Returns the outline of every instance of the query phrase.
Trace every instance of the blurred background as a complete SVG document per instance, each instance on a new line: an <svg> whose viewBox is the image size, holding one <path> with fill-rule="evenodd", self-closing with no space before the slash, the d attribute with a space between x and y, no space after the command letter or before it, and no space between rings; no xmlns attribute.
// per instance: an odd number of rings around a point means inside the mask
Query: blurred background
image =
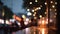
<svg viewBox="0 0 60 34"><path fill-rule="evenodd" d="M60 12L59 6L60 8L60 1L58 0L0 0L0 33L3 34L56 34L60 32L57 32L59 28L60 28L58 24L59 24L59 19L58 21L60 14L59 10Z"/></svg>

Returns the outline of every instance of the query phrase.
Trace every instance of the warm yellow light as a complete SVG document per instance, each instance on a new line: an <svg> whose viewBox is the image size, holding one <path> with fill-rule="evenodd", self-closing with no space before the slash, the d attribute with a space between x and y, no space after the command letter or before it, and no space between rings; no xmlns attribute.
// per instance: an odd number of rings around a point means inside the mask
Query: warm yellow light
<svg viewBox="0 0 60 34"><path fill-rule="evenodd" d="M42 22L41 18L39 21L38 19L38 21L39 26Z"/></svg>
<svg viewBox="0 0 60 34"><path fill-rule="evenodd" d="M36 34L36 32L33 33Z"/></svg>
<svg viewBox="0 0 60 34"><path fill-rule="evenodd" d="M9 24L9 22L10 21L6 20L6 24Z"/></svg>
<svg viewBox="0 0 60 34"><path fill-rule="evenodd" d="M47 5L47 2L45 2L45 5Z"/></svg>
<svg viewBox="0 0 60 34"><path fill-rule="evenodd" d="M34 17L34 19L37 19L37 17Z"/></svg>
<svg viewBox="0 0 60 34"><path fill-rule="evenodd" d="M21 20L21 18L15 15L13 15L13 18L18 21L20 22Z"/></svg>
<svg viewBox="0 0 60 34"><path fill-rule="evenodd" d="M37 8L34 10L37 11L39 9Z"/></svg>
<svg viewBox="0 0 60 34"><path fill-rule="evenodd" d="M31 11L34 12L34 10Z"/></svg>
<svg viewBox="0 0 60 34"><path fill-rule="evenodd" d="M38 0L35 0L35 2L38 2Z"/></svg>
<svg viewBox="0 0 60 34"><path fill-rule="evenodd" d="M57 2L54 3L57 4Z"/></svg>
<svg viewBox="0 0 60 34"><path fill-rule="evenodd" d="M35 11L37 10L36 8Z"/></svg>
<svg viewBox="0 0 60 34"><path fill-rule="evenodd" d="M27 9L27 11L30 11L30 9Z"/></svg>
<svg viewBox="0 0 60 34"><path fill-rule="evenodd" d="M36 12L33 13L36 14Z"/></svg>
<svg viewBox="0 0 60 34"><path fill-rule="evenodd" d="M57 13L54 14L57 15Z"/></svg>
<svg viewBox="0 0 60 34"><path fill-rule="evenodd" d="M52 18L51 20L50 18L50 22L53 22Z"/></svg>
<svg viewBox="0 0 60 34"><path fill-rule="evenodd" d="M32 2L29 3L32 4Z"/></svg>
<svg viewBox="0 0 60 34"><path fill-rule="evenodd" d="M45 34L45 30L46 29L42 28L42 34Z"/></svg>
<svg viewBox="0 0 60 34"><path fill-rule="evenodd" d="M32 15L35 16L35 14Z"/></svg>
<svg viewBox="0 0 60 34"><path fill-rule="evenodd" d="M47 25L48 23L48 19L47 18L45 22L46 22Z"/></svg>
<svg viewBox="0 0 60 34"><path fill-rule="evenodd" d="M22 18L26 18L26 16L24 15L22 15Z"/></svg>
<svg viewBox="0 0 60 34"><path fill-rule="evenodd" d="M41 18L42 18L42 15L38 16Z"/></svg>
<svg viewBox="0 0 60 34"><path fill-rule="evenodd" d="M54 10L57 11L57 9Z"/></svg>
<svg viewBox="0 0 60 34"><path fill-rule="evenodd" d="M4 20L2 19L0 19L0 24L4 24Z"/></svg>
<svg viewBox="0 0 60 34"><path fill-rule="evenodd" d="M25 20L24 25L27 25L29 23L26 21Z"/></svg>
<svg viewBox="0 0 60 34"><path fill-rule="evenodd" d="M45 22L46 21L42 20L42 24L45 24Z"/></svg>
<svg viewBox="0 0 60 34"><path fill-rule="evenodd" d="M41 9L41 7L38 7L38 9Z"/></svg>
<svg viewBox="0 0 60 34"><path fill-rule="evenodd" d="M2 13L2 16L4 16L4 10Z"/></svg>
<svg viewBox="0 0 60 34"><path fill-rule="evenodd" d="M35 8L38 10L40 8Z"/></svg>
<svg viewBox="0 0 60 34"><path fill-rule="evenodd" d="M52 5L52 8L55 8L55 5Z"/></svg>
<svg viewBox="0 0 60 34"><path fill-rule="evenodd" d="M53 1L49 2L52 3L53 3Z"/></svg>
<svg viewBox="0 0 60 34"><path fill-rule="evenodd" d="M47 12L44 13L47 14Z"/></svg>
<svg viewBox="0 0 60 34"><path fill-rule="evenodd" d="M35 11L38 11L36 10L41 9L37 7L36 9L35 7Z"/></svg>

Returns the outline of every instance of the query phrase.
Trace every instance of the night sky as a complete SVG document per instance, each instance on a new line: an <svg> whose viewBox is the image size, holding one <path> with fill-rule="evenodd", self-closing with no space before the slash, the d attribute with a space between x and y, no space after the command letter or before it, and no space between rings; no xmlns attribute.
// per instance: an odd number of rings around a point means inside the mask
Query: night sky
<svg viewBox="0 0 60 34"><path fill-rule="evenodd" d="M10 9L11 7L11 10L15 13L26 13L27 12L24 8L23 10L22 4L23 6L23 0L1 0L4 4L5 5L9 7Z"/></svg>

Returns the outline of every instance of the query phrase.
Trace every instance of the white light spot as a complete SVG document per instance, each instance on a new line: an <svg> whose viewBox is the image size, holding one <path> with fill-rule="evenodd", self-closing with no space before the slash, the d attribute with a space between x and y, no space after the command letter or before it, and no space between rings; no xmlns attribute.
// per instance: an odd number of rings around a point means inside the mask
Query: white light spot
<svg viewBox="0 0 60 34"><path fill-rule="evenodd" d="M41 9L41 7L38 8Z"/></svg>
<svg viewBox="0 0 60 34"><path fill-rule="evenodd" d="M52 18L51 20L50 18L50 22L53 22Z"/></svg>
<svg viewBox="0 0 60 34"><path fill-rule="evenodd" d="M4 20L0 19L0 23L3 24L4 24Z"/></svg>
<svg viewBox="0 0 60 34"><path fill-rule="evenodd" d="M34 10L31 11L34 12Z"/></svg>
<svg viewBox="0 0 60 34"><path fill-rule="evenodd" d="M52 8L55 8L54 4L53 6L52 4Z"/></svg>
<svg viewBox="0 0 60 34"><path fill-rule="evenodd" d="M47 5L47 2L45 2L45 5Z"/></svg>
<svg viewBox="0 0 60 34"><path fill-rule="evenodd" d="M42 15L38 16L41 18L42 18Z"/></svg>
<svg viewBox="0 0 60 34"><path fill-rule="evenodd" d="M23 16L21 17L25 19L27 17L25 15L21 15Z"/></svg>
<svg viewBox="0 0 60 34"><path fill-rule="evenodd" d="M6 24L10 24L8 20L6 20Z"/></svg>
<svg viewBox="0 0 60 34"><path fill-rule="evenodd" d="M53 3L53 1L49 2L52 3Z"/></svg>
<svg viewBox="0 0 60 34"><path fill-rule="evenodd" d="M29 18L26 18L26 21L29 21Z"/></svg>
<svg viewBox="0 0 60 34"><path fill-rule="evenodd" d="M26 21L23 23L26 25L29 23Z"/></svg>
<svg viewBox="0 0 60 34"><path fill-rule="evenodd" d="M35 0L35 2L39 2L36 0Z"/></svg>
<svg viewBox="0 0 60 34"><path fill-rule="evenodd" d="M30 9L27 9L27 11L30 11Z"/></svg>
<svg viewBox="0 0 60 34"><path fill-rule="evenodd" d="M33 15L29 12L26 14L29 16Z"/></svg>
<svg viewBox="0 0 60 34"><path fill-rule="evenodd" d="M29 3L32 4L32 2Z"/></svg>
<svg viewBox="0 0 60 34"><path fill-rule="evenodd" d="M10 19L9 21L14 23L15 19Z"/></svg>

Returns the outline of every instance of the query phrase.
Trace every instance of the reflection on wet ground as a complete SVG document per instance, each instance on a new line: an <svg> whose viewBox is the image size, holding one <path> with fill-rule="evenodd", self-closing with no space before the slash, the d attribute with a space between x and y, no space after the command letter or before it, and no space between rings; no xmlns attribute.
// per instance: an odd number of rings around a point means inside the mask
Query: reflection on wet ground
<svg viewBox="0 0 60 34"><path fill-rule="evenodd" d="M31 27L30 30L29 34L56 34L56 30L55 29L51 27L52 28L49 28L45 25L41 25L37 27ZM27 31L26 33L28 33Z"/></svg>

